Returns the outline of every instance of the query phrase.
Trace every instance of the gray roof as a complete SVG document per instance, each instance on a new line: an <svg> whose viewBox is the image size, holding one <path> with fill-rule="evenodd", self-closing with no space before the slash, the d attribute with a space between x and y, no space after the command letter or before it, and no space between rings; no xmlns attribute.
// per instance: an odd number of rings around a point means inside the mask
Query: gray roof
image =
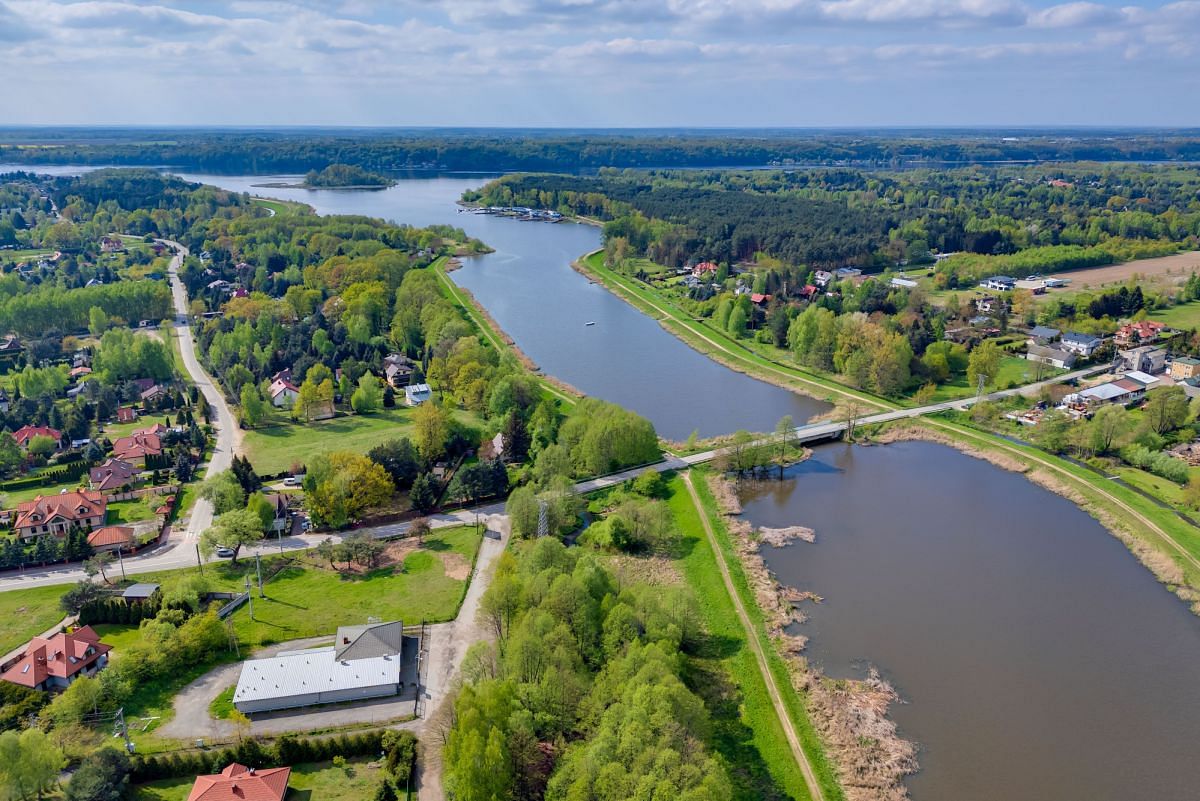
<svg viewBox="0 0 1200 801"><path fill-rule="evenodd" d="M1093 398L1100 400L1111 400L1129 394L1129 391L1122 388L1113 383L1107 383L1083 390L1078 394L1084 397Z"/></svg>
<svg viewBox="0 0 1200 801"><path fill-rule="evenodd" d="M137 583L124 590L122 597L126 599L146 599L152 597L155 592L159 590L159 585L154 583Z"/></svg>
<svg viewBox="0 0 1200 801"><path fill-rule="evenodd" d="M1035 325L1029 332L1032 337L1042 339L1051 339L1057 337L1060 332L1058 329L1039 325Z"/></svg>
<svg viewBox="0 0 1200 801"><path fill-rule="evenodd" d="M1069 332L1063 335L1063 340L1066 341L1082 344L1101 341L1101 337L1097 335L1077 332Z"/></svg>
<svg viewBox="0 0 1200 801"><path fill-rule="evenodd" d="M355 660L383 656L400 655L403 637L403 622L395 622L338 627L335 647L337 660Z"/></svg>
<svg viewBox="0 0 1200 801"><path fill-rule="evenodd" d="M1075 354L1058 348L1036 345L1029 345L1027 349L1027 353L1034 356L1045 359L1051 359L1062 362L1067 365L1073 364L1076 358Z"/></svg>
<svg viewBox="0 0 1200 801"><path fill-rule="evenodd" d="M249 660L244 662L234 696L234 703L288 698L318 693L374 687L386 684L400 684L401 660L398 655L349 660L337 660L334 647L286 653L272 658Z"/></svg>

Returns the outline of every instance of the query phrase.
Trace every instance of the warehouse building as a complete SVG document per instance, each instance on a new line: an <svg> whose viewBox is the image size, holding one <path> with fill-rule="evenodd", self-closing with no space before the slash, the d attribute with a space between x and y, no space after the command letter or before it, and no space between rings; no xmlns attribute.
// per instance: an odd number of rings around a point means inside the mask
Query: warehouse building
<svg viewBox="0 0 1200 801"><path fill-rule="evenodd" d="M391 696L401 693L405 643L403 624L398 621L338 628L334 645L320 648L283 652L274 657L245 661L233 699L235 708L246 714Z"/></svg>

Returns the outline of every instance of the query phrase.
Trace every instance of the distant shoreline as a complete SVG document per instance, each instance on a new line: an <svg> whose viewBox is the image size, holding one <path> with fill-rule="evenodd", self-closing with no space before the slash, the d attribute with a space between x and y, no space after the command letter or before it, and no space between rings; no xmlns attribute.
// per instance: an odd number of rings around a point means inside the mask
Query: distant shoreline
<svg viewBox="0 0 1200 801"><path fill-rule="evenodd" d="M380 190L389 188L390 184L371 184L361 185L329 186L311 185L304 183L289 183L277 182L275 183L251 184L255 188L288 189L320 189L353 190L359 191L366 190Z"/></svg>

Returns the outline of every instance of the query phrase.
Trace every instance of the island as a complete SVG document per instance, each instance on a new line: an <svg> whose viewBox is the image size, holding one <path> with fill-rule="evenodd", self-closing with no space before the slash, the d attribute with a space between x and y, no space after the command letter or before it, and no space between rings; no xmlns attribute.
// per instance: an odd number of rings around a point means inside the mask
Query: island
<svg viewBox="0 0 1200 801"><path fill-rule="evenodd" d="M371 172L355 165L335 163L328 166L321 170L311 170L305 175L304 186L308 187L331 188L379 188L391 186L396 182L387 176Z"/></svg>

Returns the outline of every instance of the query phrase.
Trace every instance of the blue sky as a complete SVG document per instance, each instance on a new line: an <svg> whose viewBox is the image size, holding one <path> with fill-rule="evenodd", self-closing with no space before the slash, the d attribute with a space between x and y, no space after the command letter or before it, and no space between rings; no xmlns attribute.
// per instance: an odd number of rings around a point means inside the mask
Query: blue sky
<svg viewBox="0 0 1200 801"><path fill-rule="evenodd" d="M432 125L549 126L1200 125L1200 2L1029 2L1021 0L326 0L98 1L0 0L0 121L11 124Z"/></svg>

